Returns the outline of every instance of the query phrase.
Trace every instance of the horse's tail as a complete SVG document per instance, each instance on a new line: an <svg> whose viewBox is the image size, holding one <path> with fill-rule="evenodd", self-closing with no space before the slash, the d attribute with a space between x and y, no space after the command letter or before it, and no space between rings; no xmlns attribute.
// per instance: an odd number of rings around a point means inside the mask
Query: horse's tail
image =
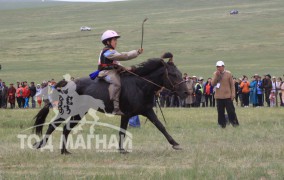
<svg viewBox="0 0 284 180"><path fill-rule="evenodd" d="M33 132L34 130L37 135L41 135L42 133L43 126L45 122L47 116L49 112L49 110L52 104L48 100L48 102L38 113L34 118L35 120ZM62 87L63 87L68 83L64 80L61 80L63 81L58 82L56 86L55 87L56 89Z"/></svg>
<svg viewBox="0 0 284 180"><path fill-rule="evenodd" d="M47 116L49 112L49 109L51 104L50 102L46 104L38 113L34 118L35 120L33 132L34 130L37 135L41 135L42 133L43 126L45 122Z"/></svg>

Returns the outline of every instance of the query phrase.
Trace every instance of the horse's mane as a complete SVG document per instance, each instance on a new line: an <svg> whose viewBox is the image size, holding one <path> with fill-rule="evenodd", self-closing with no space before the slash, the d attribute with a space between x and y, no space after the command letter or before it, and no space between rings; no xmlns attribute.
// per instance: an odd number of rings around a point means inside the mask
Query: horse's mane
<svg viewBox="0 0 284 180"><path fill-rule="evenodd" d="M165 62L164 63L163 59L159 58L151 58L146 61L141 63L136 66L135 65L136 69L133 72L138 75L140 76L144 76L152 72L162 66Z"/></svg>

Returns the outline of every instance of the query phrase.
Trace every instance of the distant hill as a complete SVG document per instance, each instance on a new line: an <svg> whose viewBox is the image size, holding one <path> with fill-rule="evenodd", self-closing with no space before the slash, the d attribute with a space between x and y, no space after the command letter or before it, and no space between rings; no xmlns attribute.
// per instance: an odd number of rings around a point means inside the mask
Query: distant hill
<svg viewBox="0 0 284 180"><path fill-rule="evenodd" d="M50 6L53 6L55 4L57 5L65 3L66 2L61 2L46 0L43 4L42 0L0 0L0 10L6 10L17 9L34 8Z"/></svg>
<svg viewBox="0 0 284 180"><path fill-rule="evenodd" d="M8 82L22 81L26 80L38 82L51 78L61 79L63 74L69 73L75 77L87 76L96 69L97 58L103 45L100 41L101 33L108 29L117 30L121 36L118 51L126 51L139 48L141 41L141 22L146 17L150 18L145 24L144 53L135 59L121 63L126 66L144 62L147 58L158 57L165 52L173 52L175 64L180 68L182 73L186 72L191 76L211 77L214 70L216 61L223 60L228 68L236 78L243 75L252 76L256 73L262 75L269 73L273 76L283 76L284 38L284 0L241 0L237 1L219 0L204 1L198 0L132 0L123 2L101 3L74 3L34 0L0 0L0 63L2 67L0 74L0 78ZM92 31L84 32L79 31L81 26L86 26L94 28ZM239 9L239 14L235 16L230 15L231 9Z"/></svg>
<svg viewBox="0 0 284 180"><path fill-rule="evenodd" d="M39 2L42 0L0 0L0 4L2 2Z"/></svg>

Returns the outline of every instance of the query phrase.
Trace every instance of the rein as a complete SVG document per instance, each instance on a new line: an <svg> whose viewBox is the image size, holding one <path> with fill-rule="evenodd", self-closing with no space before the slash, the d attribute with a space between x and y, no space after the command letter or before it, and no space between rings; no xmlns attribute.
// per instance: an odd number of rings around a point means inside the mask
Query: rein
<svg viewBox="0 0 284 180"><path fill-rule="evenodd" d="M165 68L166 73L165 74L165 75L167 79L170 83L173 89L173 90L167 88L163 86L157 84L152 81L150 81L150 80L138 75L138 74L135 73L126 69L123 70L126 71L131 74L136 76L144 80L145 81L146 81L162 89L164 89L170 92L174 92L175 91L175 87L181 84L182 83L186 82L183 80L177 83L173 84L174 83L170 80L169 75L169 73L165 63L164 61L161 61L163 64Z"/></svg>
<svg viewBox="0 0 284 180"><path fill-rule="evenodd" d="M169 89L157 84L158 83L154 83L154 82L147 79L141 76L140 76L137 74L133 72L126 69L123 69L126 71L131 74L136 76L144 80L145 81L146 81L162 89L162 88L167 90L171 92L172 90Z"/></svg>
<svg viewBox="0 0 284 180"><path fill-rule="evenodd" d="M154 82L147 79L143 77L142 77L135 73L126 69L123 69L126 71L133 75L134 75L154 85L158 87L162 90L163 89L165 89L171 92L173 91L169 89L159 85L155 83ZM167 123L162 110L159 102L158 99L156 99L156 103L158 104L160 110L163 117L163 119L166 125ZM168 72L166 68L167 75L168 77ZM158 98L157 94L156 96L155 94L156 98L157 98ZM146 124L147 120L147 118L145 122Z"/></svg>

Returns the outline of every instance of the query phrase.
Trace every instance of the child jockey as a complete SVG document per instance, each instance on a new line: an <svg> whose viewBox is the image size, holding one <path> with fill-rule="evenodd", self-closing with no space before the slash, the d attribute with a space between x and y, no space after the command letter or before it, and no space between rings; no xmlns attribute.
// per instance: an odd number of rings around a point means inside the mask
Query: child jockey
<svg viewBox="0 0 284 180"><path fill-rule="evenodd" d="M120 77L117 71L118 66L120 66L119 60L120 61L125 61L130 60L137 57L137 56L143 52L143 49L134 50L127 52L123 52L119 53L119 52L115 50L117 46L117 41L120 36L115 31L111 30L107 30L102 34L101 39L101 40L105 47L103 49L100 54L98 65L98 69L100 70L99 77L103 78L106 82L110 83L109 87L109 91L110 99L113 103L114 107L113 114L120 115L125 115L121 111L119 107L119 99L120 95L121 87ZM127 70L131 70L131 67L130 69Z"/></svg>

